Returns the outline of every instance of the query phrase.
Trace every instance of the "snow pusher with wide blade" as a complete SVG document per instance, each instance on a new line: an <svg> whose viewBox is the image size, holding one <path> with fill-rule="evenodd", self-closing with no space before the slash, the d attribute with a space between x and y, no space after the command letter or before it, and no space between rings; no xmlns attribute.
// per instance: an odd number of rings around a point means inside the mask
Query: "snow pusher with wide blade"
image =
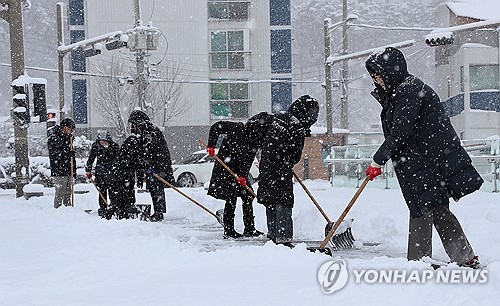
<svg viewBox="0 0 500 306"><path fill-rule="evenodd" d="M342 213L329 231L325 238L321 243L319 247L308 247L307 249L313 252L318 251L331 255L333 251L343 248L353 248L355 240L351 232L351 227L352 219L350 220L351 222L344 222L343 227L340 227L341 223L343 223L345 217L352 207L359 196L366 186L369 181L369 177L367 176L350 201ZM327 244L331 245L327 249ZM338 231L338 234L334 234Z"/></svg>
<svg viewBox="0 0 500 306"><path fill-rule="evenodd" d="M332 244L334 249L349 248L353 246L355 239L352 234L351 227L352 223L355 219L351 219L346 221L342 221L338 229L339 234L332 237ZM327 223L325 227L325 238L328 234L335 224L332 222L308 189L294 170L292 169L294 177L298 182L325 219Z"/></svg>

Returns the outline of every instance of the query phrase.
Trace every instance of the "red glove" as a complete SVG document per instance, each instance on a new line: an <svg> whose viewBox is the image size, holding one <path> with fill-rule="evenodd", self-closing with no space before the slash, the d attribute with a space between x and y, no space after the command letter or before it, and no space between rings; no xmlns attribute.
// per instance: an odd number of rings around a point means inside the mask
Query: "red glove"
<svg viewBox="0 0 500 306"><path fill-rule="evenodd" d="M366 173L366 175L369 176L369 180L371 181L376 177L380 175L381 175L382 172L381 167L376 167L379 166L374 163L373 163L367 168Z"/></svg>
<svg viewBox="0 0 500 306"><path fill-rule="evenodd" d="M86 174L87 179L90 179L88 180L92 179L92 174L88 172Z"/></svg>
<svg viewBox="0 0 500 306"><path fill-rule="evenodd" d="M246 178L242 176L241 176L239 177L238 177L237 181L242 187L246 186L247 182L246 183Z"/></svg>
<svg viewBox="0 0 500 306"><path fill-rule="evenodd" d="M215 148L211 147L207 147L206 150L206 151L210 157L214 157L215 155Z"/></svg>

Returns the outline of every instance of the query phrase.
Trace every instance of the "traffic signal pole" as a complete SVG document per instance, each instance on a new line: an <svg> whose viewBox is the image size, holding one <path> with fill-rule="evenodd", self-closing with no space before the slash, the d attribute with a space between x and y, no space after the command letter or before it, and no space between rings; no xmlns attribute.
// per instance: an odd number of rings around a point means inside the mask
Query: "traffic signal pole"
<svg viewBox="0 0 500 306"><path fill-rule="evenodd" d="M12 72L12 81L17 80L20 76L24 75L25 68L23 27L22 8L22 0L7 0L4 2L8 5L8 9L3 16L9 24ZM28 143L27 134L28 125L25 124L14 115L12 111L15 141L14 145L15 151L16 176L14 180L16 187L16 197L23 197L23 187L28 183L29 173ZM18 107L13 100L13 108ZM13 88L13 96L16 94Z"/></svg>

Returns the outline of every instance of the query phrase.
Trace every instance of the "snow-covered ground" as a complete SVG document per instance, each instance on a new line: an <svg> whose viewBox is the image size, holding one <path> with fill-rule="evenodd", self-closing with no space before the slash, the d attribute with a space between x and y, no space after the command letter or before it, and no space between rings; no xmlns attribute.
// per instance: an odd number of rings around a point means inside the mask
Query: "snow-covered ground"
<svg viewBox="0 0 500 306"><path fill-rule="evenodd" d="M355 282L353 271L362 269L410 271L430 269L428 263L407 261L405 257L408 220L408 212L398 188L383 190L383 181L368 184L348 216L354 218L353 234L360 241L381 243L377 246L364 246L359 249L337 252L334 258L318 253L310 253L302 243L293 249L262 242L221 241L222 229L212 216L170 189L166 189L168 210L167 219L161 223L150 223L137 220L102 220L95 213L85 214L84 208L96 209L97 194L90 184L90 193L76 196L76 208L52 209L53 189L45 188L43 198L15 199L13 190L0 190L0 305L322 305L328 304L346 305L497 305L500 297L500 194L491 192L491 185L451 205L488 274L488 281L483 284L442 284L431 278L423 283L398 284ZM321 240L326 222L301 188L295 184L296 206L293 211L296 238ZM308 187L331 219L336 220L357 189L351 187L332 187L326 181L305 181ZM324 294L317 278L318 270L326 261L342 259L347 263L350 278L344 288L332 294ZM204 188L182 189L192 197L213 211L222 208L223 202L207 197ZM258 230L266 231L264 207L254 204ZM434 258L448 260L435 232ZM242 231L241 208L239 204L236 218L237 230ZM149 202L149 194L139 194L139 202ZM470 270L451 265L438 270Z"/></svg>

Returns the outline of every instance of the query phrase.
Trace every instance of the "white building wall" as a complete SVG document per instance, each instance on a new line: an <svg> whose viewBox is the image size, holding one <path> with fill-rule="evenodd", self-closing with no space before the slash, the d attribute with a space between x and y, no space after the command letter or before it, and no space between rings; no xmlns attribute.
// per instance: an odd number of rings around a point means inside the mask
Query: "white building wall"
<svg viewBox="0 0 500 306"><path fill-rule="evenodd" d="M207 1L193 0L168 0L164 1L140 0L143 25L151 21L153 26L159 28L165 37L160 37L158 50L150 52L149 63L159 62L165 56L164 61L179 63L181 68L181 78L189 82L183 86L182 98L187 102L188 111L169 122L170 126L211 125L209 104L210 86L207 81L211 78L234 78L247 79L252 82L250 87L251 107L251 115L264 111L271 111L271 96L269 79L271 79L269 13L269 1L251 1L250 7L249 21L208 21L207 12ZM223 71L219 72L209 71L210 31L216 29L226 30L239 29L248 29L248 47L251 54L251 69L243 71ZM86 37L94 37L108 32L131 29L134 25L133 1L113 0L100 1L87 0L85 12L86 24ZM133 53L124 48L120 50L108 51L103 49L102 54L88 60L88 71L99 73L99 68L89 63L111 61L112 56L122 58L130 68L132 77L135 64ZM92 90L100 83L90 77L88 88L89 98L89 122L93 128L106 125L93 106Z"/></svg>
<svg viewBox="0 0 500 306"><path fill-rule="evenodd" d="M179 63L182 71L179 78L194 82L183 86L182 98L187 102L187 112L170 122L170 125L209 125L208 84L196 83L196 81L208 79L208 57L207 18L206 1L192 0L185 0L181 2L173 0L165 1L141 0L141 16L146 24L151 21L153 26L159 28L164 36L160 37L158 50L149 52L149 63L157 63L165 56L164 61ZM134 20L133 1L112 0L104 1L86 1L86 37L92 37L118 30L125 31L134 27ZM114 56L119 56L125 60L126 65L131 67L132 76L135 65L134 55L128 49L124 48L120 50L109 51L105 50L99 57L105 56L109 61ZM105 126L98 114L93 111L92 96L89 98L89 114L92 127ZM91 95L92 86L99 86L98 81L91 80L88 93ZM95 72L100 70L92 65L86 65L90 71ZM95 62L101 62L103 58L97 58Z"/></svg>

